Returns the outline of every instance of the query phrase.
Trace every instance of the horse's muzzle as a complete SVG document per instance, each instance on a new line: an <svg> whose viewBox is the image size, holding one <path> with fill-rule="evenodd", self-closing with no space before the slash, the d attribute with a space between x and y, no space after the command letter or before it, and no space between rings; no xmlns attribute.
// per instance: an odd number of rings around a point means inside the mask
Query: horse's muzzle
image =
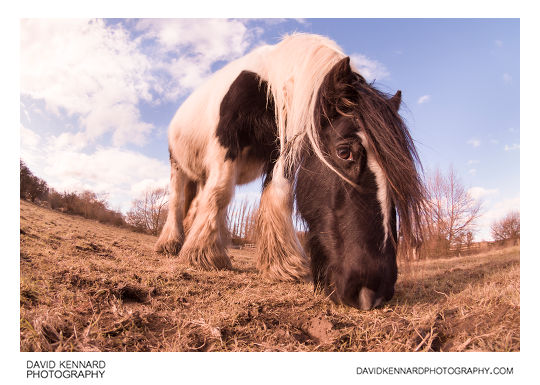
<svg viewBox="0 0 540 385"><path fill-rule="evenodd" d="M378 306L383 303L383 297L377 295L375 291L366 287L362 287L359 292L358 299L358 305L361 310L369 310Z"/></svg>

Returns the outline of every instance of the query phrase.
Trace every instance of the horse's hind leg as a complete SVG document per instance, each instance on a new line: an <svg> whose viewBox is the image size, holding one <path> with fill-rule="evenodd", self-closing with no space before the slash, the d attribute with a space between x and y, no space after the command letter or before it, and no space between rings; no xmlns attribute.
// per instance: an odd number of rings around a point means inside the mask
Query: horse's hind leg
<svg viewBox="0 0 540 385"><path fill-rule="evenodd" d="M273 171L272 180L267 184L262 193L260 205L256 222L258 269L264 275L277 280L305 280L309 275L309 270L307 258L297 236L292 219L293 195L291 182L284 177L279 161Z"/></svg>
<svg viewBox="0 0 540 385"><path fill-rule="evenodd" d="M184 235L183 224L185 195L184 190L187 181L187 177L181 169L175 159L170 154L171 172L169 191L169 209L166 222L156 243L155 248L157 252L173 254L178 254L182 246L184 239Z"/></svg>
<svg viewBox="0 0 540 385"><path fill-rule="evenodd" d="M207 270L231 268L231 263L226 251L226 219L227 207L234 193L235 179L236 172L234 162L226 161L211 169L207 179L193 201L186 218L186 227L189 227L184 245L180 252L180 259L184 262Z"/></svg>

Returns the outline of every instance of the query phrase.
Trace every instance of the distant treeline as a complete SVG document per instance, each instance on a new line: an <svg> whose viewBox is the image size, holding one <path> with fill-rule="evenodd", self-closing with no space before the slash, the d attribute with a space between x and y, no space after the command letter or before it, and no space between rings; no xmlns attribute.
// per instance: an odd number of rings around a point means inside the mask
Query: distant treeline
<svg viewBox="0 0 540 385"><path fill-rule="evenodd" d="M474 199L460 181L454 170L450 168L448 173L437 171L428 176L426 183L427 207L421 222L423 238L411 243L398 242L398 259L413 260L468 254L477 250L479 246L474 240L475 224L481 213L481 202ZM159 234L167 218L168 206L168 194L165 188L149 188L141 199L133 200L131 210L125 214L109 209L106 198L90 191L61 193L49 187L45 181L35 176L21 159L20 166L20 198L33 201L37 201L53 209L110 224L126 227L134 231L155 235ZM258 209L257 204L246 199L240 202L236 201L228 207L228 224L232 244L237 246L254 244L256 240L254 228ZM491 225L492 238L499 244L519 244L520 232L520 212L515 210ZM300 218L296 217L295 224L300 238L304 244L306 238L305 225Z"/></svg>
<svg viewBox="0 0 540 385"><path fill-rule="evenodd" d="M99 197L96 193L89 191L84 191L80 193L70 192L65 192L61 193L48 186L46 182L33 174L22 160L20 162L20 198L45 204L52 209L75 215L79 215L89 219L94 219L100 222L120 226L124 226L129 227L121 213L109 208L105 198Z"/></svg>

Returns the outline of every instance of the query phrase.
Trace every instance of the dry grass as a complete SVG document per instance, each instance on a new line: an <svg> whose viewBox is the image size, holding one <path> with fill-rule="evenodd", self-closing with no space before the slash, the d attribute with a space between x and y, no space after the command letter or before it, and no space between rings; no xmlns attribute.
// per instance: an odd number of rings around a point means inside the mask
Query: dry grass
<svg viewBox="0 0 540 385"><path fill-rule="evenodd" d="M21 201L20 351L520 351L519 247L482 255L422 262L401 266L394 300L379 309L365 312L333 304L306 283L278 283L262 279L257 275L253 250L231 250L234 271L204 272L179 265L177 259L156 254L151 250L156 238L55 212Z"/></svg>

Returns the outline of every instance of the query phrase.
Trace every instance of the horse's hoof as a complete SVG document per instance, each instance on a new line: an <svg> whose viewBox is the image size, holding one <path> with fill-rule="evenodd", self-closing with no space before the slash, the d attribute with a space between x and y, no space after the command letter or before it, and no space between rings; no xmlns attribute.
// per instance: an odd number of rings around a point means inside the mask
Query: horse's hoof
<svg viewBox="0 0 540 385"><path fill-rule="evenodd" d="M182 247L182 242L178 240L168 240L170 241L162 242L157 242L154 248L155 251L159 253L165 254L178 255Z"/></svg>
<svg viewBox="0 0 540 385"><path fill-rule="evenodd" d="M207 248L197 249L199 248L189 249L183 248L180 254L180 258L183 262L195 267L205 270L221 270L232 269L232 265L229 256L223 251L212 248Z"/></svg>
<svg viewBox="0 0 540 385"><path fill-rule="evenodd" d="M311 275L308 261L303 255L291 252L292 247L288 250L278 249L274 249L272 253L268 253L268 249L260 246L259 244L259 255L257 267L262 276L272 280L279 281L308 282L311 280Z"/></svg>

